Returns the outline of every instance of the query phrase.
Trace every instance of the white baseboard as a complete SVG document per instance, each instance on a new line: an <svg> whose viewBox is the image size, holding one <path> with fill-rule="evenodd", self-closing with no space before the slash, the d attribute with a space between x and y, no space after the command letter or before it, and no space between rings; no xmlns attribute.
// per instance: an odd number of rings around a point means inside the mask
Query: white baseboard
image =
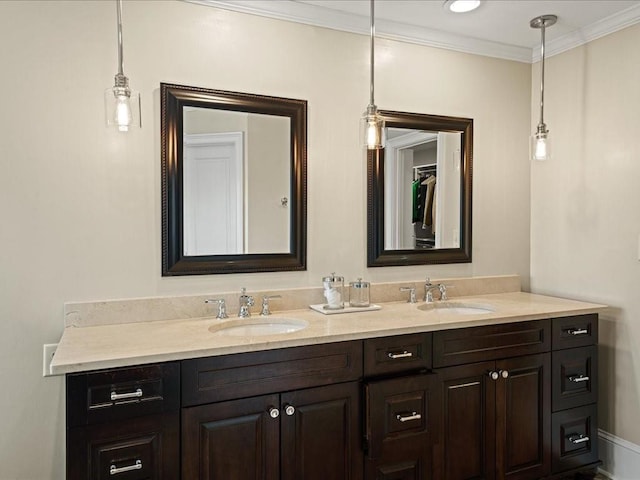
<svg viewBox="0 0 640 480"><path fill-rule="evenodd" d="M613 480L640 480L640 446L613 435L599 428L598 435L599 456L603 463L599 470L604 475Z"/></svg>

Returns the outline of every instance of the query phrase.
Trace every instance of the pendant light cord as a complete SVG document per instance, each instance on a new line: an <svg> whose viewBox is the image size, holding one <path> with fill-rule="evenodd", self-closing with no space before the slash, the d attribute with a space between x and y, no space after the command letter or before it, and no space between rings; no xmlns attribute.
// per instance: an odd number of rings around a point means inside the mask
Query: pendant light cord
<svg viewBox="0 0 640 480"><path fill-rule="evenodd" d="M543 19L541 29L541 80L540 111L540 124L544 125L544 89L545 67L545 22Z"/></svg>
<svg viewBox="0 0 640 480"><path fill-rule="evenodd" d="M117 0L117 15L118 37L118 74L123 76L123 48L122 25L122 0Z"/></svg>
<svg viewBox="0 0 640 480"><path fill-rule="evenodd" d="M374 104L374 63L375 59L374 52L374 38L375 34L374 17L374 0L371 0L370 3L370 61L370 106Z"/></svg>

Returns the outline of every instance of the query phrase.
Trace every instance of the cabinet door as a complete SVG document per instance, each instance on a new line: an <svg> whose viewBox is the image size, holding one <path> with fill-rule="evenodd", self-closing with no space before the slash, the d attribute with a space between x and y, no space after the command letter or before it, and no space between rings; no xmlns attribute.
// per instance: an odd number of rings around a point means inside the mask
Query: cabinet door
<svg viewBox="0 0 640 480"><path fill-rule="evenodd" d="M360 387L357 381L285 393L281 394L281 444L282 480L362 480L363 458L361 446L359 408Z"/></svg>
<svg viewBox="0 0 640 480"><path fill-rule="evenodd" d="M501 376L495 383L496 389L496 456L497 478L518 480L542 478L550 473L550 447L551 443L550 428L551 395L550 388L550 353L499 360L495 365Z"/></svg>
<svg viewBox="0 0 640 480"><path fill-rule="evenodd" d="M268 395L259 397L229 401L182 409L182 478L188 480L211 480L216 479L251 480L279 480L279 419L275 413L279 411L279 395Z"/></svg>
<svg viewBox="0 0 640 480"><path fill-rule="evenodd" d="M494 370L496 364L492 361L442 369L437 372L441 380L442 410L441 441L439 449L442 453L436 460L434 466L434 477L448 480L493 479L495 475L495 381L490 378L489 373Z"/></svg>

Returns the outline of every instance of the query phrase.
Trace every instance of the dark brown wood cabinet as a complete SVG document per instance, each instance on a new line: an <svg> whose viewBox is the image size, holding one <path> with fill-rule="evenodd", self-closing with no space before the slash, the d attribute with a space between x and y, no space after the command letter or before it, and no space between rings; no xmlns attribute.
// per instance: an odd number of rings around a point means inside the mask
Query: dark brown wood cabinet
<svg viewBox="0 0 640 480"><path fill-rule="evenodd" d="M524 480L565 478L577 472L597 467L597 314L509 323L212 357L67 375L67 479L188 480L232 479L237 480Z"/></svg>
<svg viewBox="0 0 640 480"><path fill-rule="evenodd" d="M544 320L435 332L434 337L434 365L446 367L435 370L441 378L442 417L440 454L435 463L436 477L448 480L481 479L505 479L522 480L543 478L551 472L550 442L551 381L551 334L550 321Z"/></svg>
<svg viewBox="0 0 640 480"><path fill-rule="evenodd" d="M442 413L441 457L438 464L436 477L451 480L476 479L539 479L550 473L550 453L548 447L550 443L550 361L548 353L446 368L438 371L441 382L441 392L443 400Z"/></svg>
<svg viewBox="0 0 640 480"><path fill-rule="evenodd" d="M179 458L180 444L179 395L180 373L178 361L147 366L113 369L96 372L68 375L66 379L67 399L67 430L66 447L68 480L99 480L117 478L131 480L174 480L179 477L180 467Z"/></svg>
<svg viewBox="0 0 640 480"><path fill-rule="evenodd" d="M278 479L285 480L310 479L361 480L363 467L360 418L362 363L362 342L337 343L182 361L182 478L192 480L227 478L238 480Z"/></svg>
<svg viewBox="0 0 640 480"><path fill-rule="evenodd" d="M362 457L360 443L360 425L359 421L360 389L358 381L301 390L203 405L182 409L182 479L199 480L225 478L237 480L295 480L299 479L322 480L329 478L339 480L362 480Z"/></svg>
<svg viewBox="0 0 640 480"><path fill-rule="evenodd" d="M437 396L438 387L437 376L432 373L423 373L387 379L365 381L365 447L365 478L373 480L419 480L432 478L432 452L434 443L438 440L437 430L440 402Z"/></svg>
<svg viewBox="0 0 640 480"><path fill-rule="evenodd" d="M594 467L598 465L597 432L597 359L598 317L593 314L558 319L554 322L552 364L553 371L552 390L552 473L558 476L590 466Z"/></svg>
<svg viewBox="0 0 640 480"><path fill-rule="evenodd" d="M434 443L438 440L437 429L441 401L438 397L438 383L435 375L430 371L432 355L432 337L430 333L423 333L370 339L364 340L364 404L365 478L373 480L423 480L432 478L432 454Z"/></svg>

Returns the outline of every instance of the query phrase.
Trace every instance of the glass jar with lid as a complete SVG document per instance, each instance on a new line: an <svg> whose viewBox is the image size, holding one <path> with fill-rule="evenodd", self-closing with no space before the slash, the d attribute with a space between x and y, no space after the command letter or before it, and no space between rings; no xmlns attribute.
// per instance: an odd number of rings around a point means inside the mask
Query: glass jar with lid
<svg viewBox="0 0 640 480"><path fill-rule="evenodd" d="M336 310L344 308L344 277L338 276L334 273L329 276L322 278L324 291L323 293L327 301L323 308L329 310Z"/></svg>
<svg viewBox="0 0 640 480"><path fill-rule="evenodd" d="M358 278L358 281L350 282L349 287L349 302L350 306L355 307L369 307L370 303L370 283L362 280L362 278Z"/></svg>

